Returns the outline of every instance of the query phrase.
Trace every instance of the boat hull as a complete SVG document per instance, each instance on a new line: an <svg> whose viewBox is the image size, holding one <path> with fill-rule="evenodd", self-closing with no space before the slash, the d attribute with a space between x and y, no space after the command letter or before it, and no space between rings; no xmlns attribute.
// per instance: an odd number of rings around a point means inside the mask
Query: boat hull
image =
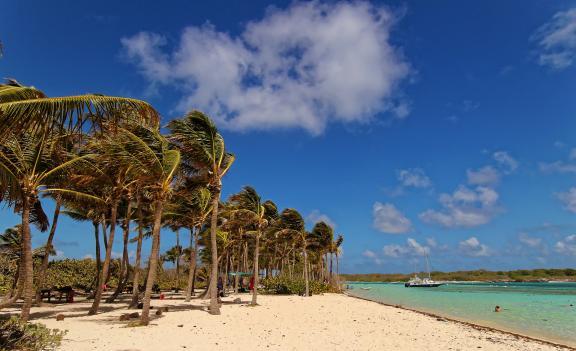
<svg viewBox="0 0 576 351"><path fill-rule="evenodd" d="M438 287L444 284L442 283L427 283L417 284L405 283L405 287L422 287L426 288L433 287Z"/></svg>

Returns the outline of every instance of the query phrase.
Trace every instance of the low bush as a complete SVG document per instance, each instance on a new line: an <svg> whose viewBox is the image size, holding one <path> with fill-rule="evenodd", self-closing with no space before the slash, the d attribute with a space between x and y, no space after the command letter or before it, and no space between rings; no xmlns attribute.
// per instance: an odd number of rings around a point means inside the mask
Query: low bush
<svg viewBox="0 0 576 351"><path fill-rule="evenodd" d="M260 283L262 284L264 292L270 294L293 295L291 294L300 295L304 295L305 291L305 280L279 276L278 276L276 277L262 279ZM312 295L330 292L336 292L336 290L329 284L313 280L309 281L309 291Z"/></svg>
<svg viewBox="0 0 576 351"><path fill-rule="evenodd" d="M58 329L50 329L42 324L34 323L25 323L17 317L13 316L7 320L0 321L0 351L15 350L37 351L46 350L55 350L61 343L63 337L67 331L62 331Z"/></svg>

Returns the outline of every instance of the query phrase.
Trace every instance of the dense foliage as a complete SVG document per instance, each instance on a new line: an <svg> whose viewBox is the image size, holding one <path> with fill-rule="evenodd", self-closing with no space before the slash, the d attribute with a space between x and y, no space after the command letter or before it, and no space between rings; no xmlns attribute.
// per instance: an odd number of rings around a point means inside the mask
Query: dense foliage
<svg viewBox="0 0 576 351"><path fill-rule="evenodd" d="M468 271L442 272L436 271L430 273L435 280L444 281L516 281L520 282L527 281L542 281L555 280L576 281L576 269L538 269L528 270L496 271L480 270ZM407 274L343 274L342 279L348 281L383 282L407 281L412 276Z"/></svg>
<svg viewBox="0 0 576 351"><path fill-rule="evenodd" d="M275 276L277 277L266 278L261 281L261 285L263 286L263 291L268 294L291 295L305 295L305 283L304 279L291 278L283 276ZM337 292L337 289L333 285L315 280L310 282L310 294L313 295L331 292Z"/></svg>
<svg viewBox="0 0 576 351"><path fill-rule="evenodd" d="M55 350L61 343L61 341L66 332L58 329L50 329L42 324L36 323L27 323L22 321L17 317L14 316L9 319L0 321L0 351L17 350L35 351L50 350Z"/></svg>

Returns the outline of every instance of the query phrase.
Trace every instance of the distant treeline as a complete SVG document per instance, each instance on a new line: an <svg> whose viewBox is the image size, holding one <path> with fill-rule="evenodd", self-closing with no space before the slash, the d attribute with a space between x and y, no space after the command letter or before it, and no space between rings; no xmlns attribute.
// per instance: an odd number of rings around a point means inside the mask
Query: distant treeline
<svg viewBox="0 0 576 351"><path fill-rule="evenodd" d="M546 281L550 280L569 281L576 281L576 269L565 268L567 269L541 269L525 270L503 271L492 271L484 270L445 272L435 271L431 273L432 279L440 281L516 281L520 282L525 281ZM411 278L411 274L341 274L342 279L348 281L385 282L405 281Z"/></svg>

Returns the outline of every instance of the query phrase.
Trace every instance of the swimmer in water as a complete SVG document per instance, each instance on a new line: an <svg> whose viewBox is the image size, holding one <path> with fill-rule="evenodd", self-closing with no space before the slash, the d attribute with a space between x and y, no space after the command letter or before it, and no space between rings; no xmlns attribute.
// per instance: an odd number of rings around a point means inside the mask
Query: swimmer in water
<svg viewBox="0 0 576 351"><path fill-rule="evenodd" d="M500 312L501 310L500 306L497 305L494 310L494 312Z"/></svg>

